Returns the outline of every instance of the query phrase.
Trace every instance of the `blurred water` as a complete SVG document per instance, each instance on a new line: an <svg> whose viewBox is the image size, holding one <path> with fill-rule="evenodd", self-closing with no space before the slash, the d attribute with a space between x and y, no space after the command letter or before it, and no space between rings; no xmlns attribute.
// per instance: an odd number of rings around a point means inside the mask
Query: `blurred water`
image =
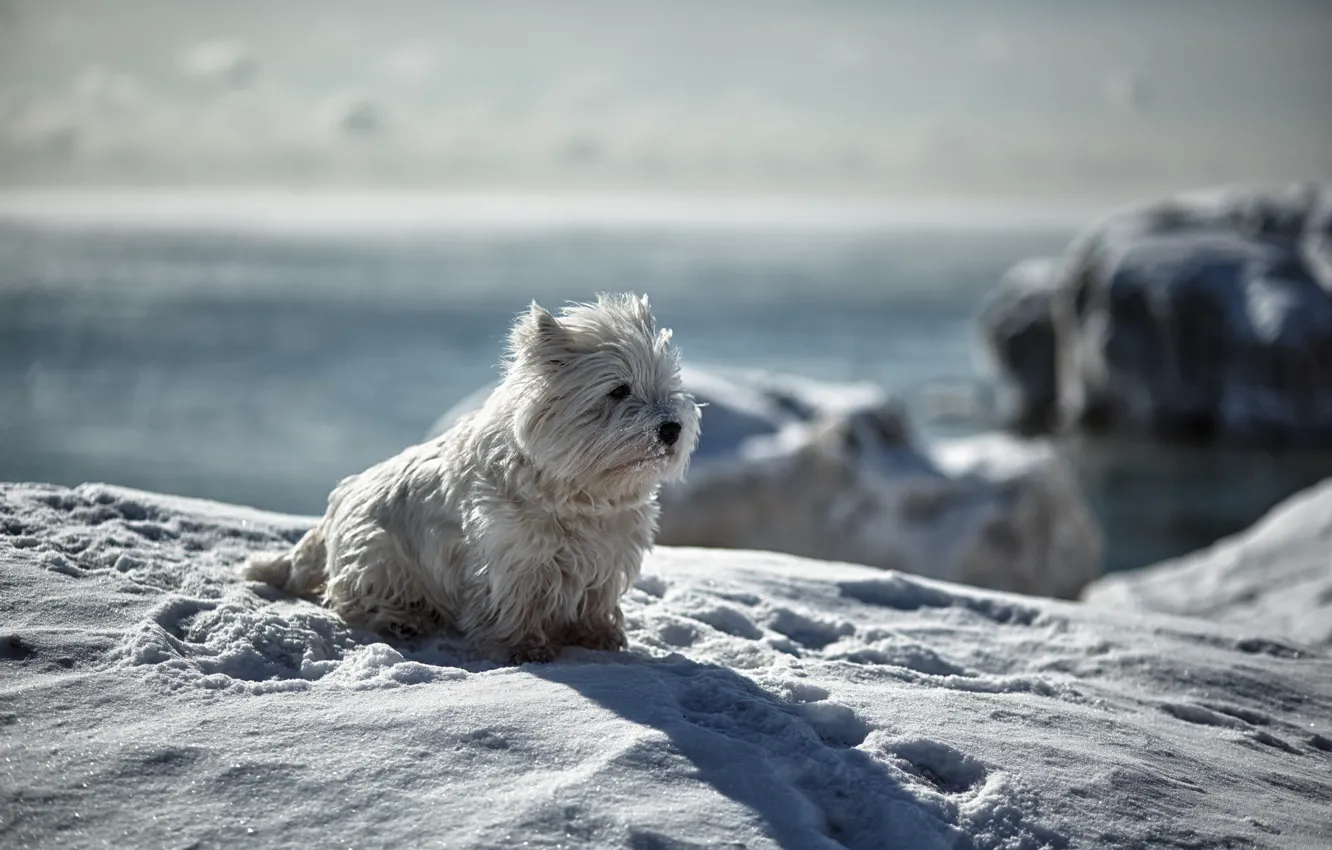
<svg viewBox="0 0 1332 850"><path fill-rule="evenodd" d="M645 226L611 231L588 227L438 231L409 237L258 233L0 224L0 480L40 480L69 485L96 480L301 513L318 513L335 481L421 439L435 418L464 395L493 379L507 322L533 297L551 306L609 289L650 292L660 324L670 326L691 362L761 367L835 380L871 380L911 398L932 380L977 377L974 316L980 297L1016 259L1060 250L1071 233L1059 227L799 228L716 230ZM1109 566L1120 567L1201 545L1240 520L1229 505L1215 522L1121 550L1113 543ZM1118 517L1143 495L1113 483L1098 460L1088 467L1102 515Z"/></svg>

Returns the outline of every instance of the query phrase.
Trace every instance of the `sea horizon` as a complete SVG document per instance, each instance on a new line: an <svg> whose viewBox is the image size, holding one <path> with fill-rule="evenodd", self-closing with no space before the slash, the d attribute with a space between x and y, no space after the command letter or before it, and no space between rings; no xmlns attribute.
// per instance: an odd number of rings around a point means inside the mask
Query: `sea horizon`
<svg viewBox="0 0 1332 850"><path fill-rule="evenodd" d="M0 187L0 222L45 226L85 226L174 231L220 229L257 235L266 230L285 235L326 233L343 237L350 228L370 236L465 230L620 229L870 231L921 228L1016 229L1077 227L1115 207L1100 200L937 196L821 194L796 192L587 190L424 189L313 187L213 186Z"/></svg>

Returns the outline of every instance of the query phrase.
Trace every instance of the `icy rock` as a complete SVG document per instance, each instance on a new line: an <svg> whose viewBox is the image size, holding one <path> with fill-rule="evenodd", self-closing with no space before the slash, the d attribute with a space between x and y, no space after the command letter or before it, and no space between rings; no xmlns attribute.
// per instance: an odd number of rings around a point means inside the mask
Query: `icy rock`
<svg viewBox="0 0 1332 850"><path fill-rule="evenodd" d="M1008 271L985 301L980 316L982 338L994 361L1000 364L1011 380L1016 393L1014 423L1017 430L1024 433L1038 433L1050 430L1057 405L1057 385L1055 367L1055 336L1052 312L1052 304L1059 281L1059 261L1054 258L1031 258L1021 262Z"/></svg>
<svg viewBox="0 0 1332 850"><path fill-rule="evenodd" d="M1113 214L1077 237L1058 264L1020 266L1000 285L982 313L983 336L998 367L1018 389L1017 423L1071 426L1094 432L1135 434L1175 440L1312 446L1332 444L1332 190L1327 185L1297 184L1280 190L1226 189L1184 196Z"/></svg>
<svg viewBox="0 0 1332 850"><path fill-rule="evenodd" d="M872 386L824 384L781 376L732 371L686 371L686 383L705 408L699 449L686 480L663 488L659 543L779 551L815 558L853 562L989 588L1071 598L1100 572L1100 534L1072 475L1050 448L996 436L945 442L926 448L914 439L903 405Z"/></svg>

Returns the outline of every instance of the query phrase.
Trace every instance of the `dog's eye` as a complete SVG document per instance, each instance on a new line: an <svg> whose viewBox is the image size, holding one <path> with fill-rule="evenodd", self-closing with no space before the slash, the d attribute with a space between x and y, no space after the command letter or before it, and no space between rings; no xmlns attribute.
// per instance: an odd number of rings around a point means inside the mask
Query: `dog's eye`
<svg viewBox="0 0 1332 850"><path fill-rule="evenodd" d="M633 390L629 384L619 384L607 394L612 400L622 400L628 397Z"/></svg>

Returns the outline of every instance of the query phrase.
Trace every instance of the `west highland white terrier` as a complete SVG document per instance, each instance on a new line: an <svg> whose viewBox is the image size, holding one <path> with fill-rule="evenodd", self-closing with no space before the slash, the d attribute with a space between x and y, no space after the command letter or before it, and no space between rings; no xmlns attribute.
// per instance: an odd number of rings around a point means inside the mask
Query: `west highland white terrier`
<svg viewBox="0 0 1332 850"><path fill-rule="evenodd" d="M503 662L550 661L564 645L613 650L627 646L620 600L638 575L657 526L659 484L682 476L699 437L700 408L683 387L670 331L656 329L646 296L600 295L594 303L568 306L557 317L534 303L512 325L503 380L480 408L439 436L340 482L330 495L326 514L287 554L251 560L243 574L296 594L317 597L351 624L399 635L445 629L459 632L487 656Z"/></svg>

